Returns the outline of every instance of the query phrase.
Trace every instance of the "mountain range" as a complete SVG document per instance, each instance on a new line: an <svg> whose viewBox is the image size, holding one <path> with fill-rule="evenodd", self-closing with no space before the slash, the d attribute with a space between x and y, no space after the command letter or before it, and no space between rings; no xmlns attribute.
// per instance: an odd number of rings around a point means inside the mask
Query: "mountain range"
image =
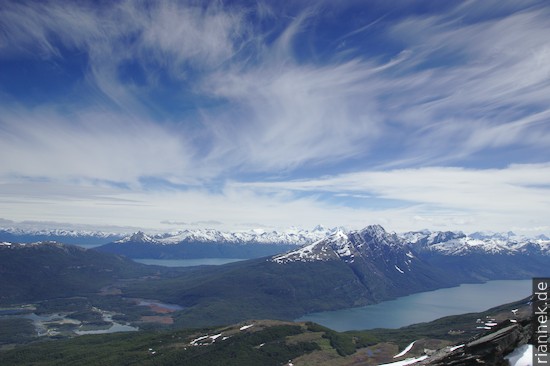
<svg viewBox="0 0 550 366"><path fill-rule="evenodd" d="M318 226L311 231L293 228L283 231L267 231L259 229L241 232L223 232L212 229L185 230L174 233L154 235L150 236L140 231L116 241L96 248L102 251L134 258L176 259L181 258L257 258L285 252L321 239L338 229L328 229Z"/></svg>
<svg viewBox="0 0 550 366"><path fill-rule="evenodd" d="M141 231L130 234L87 230L39 229L25 229L13 227L0 228L0 241L19 243L27 243L45 241L54 241L67 244L86 245L122 244L128 249L134 244L149 244L172 245L187 244L252 245L274 245L289 246L289 250L296 246L301 246L315 242L337 232L352 232L341 227L328 229L320 225L311 230L301 229L293 227L285 230L272 230L256 229L230 232L211 229L188 229L175 232L149 235ZM500 251L515 250L527 244L537 245L550 240L547 236L541 235L531 238L517 235L510 231L506 233L482 232L475 232L467 235L461 232L423 230L395 234L403 241L424 245L445 244L433 249L444 250L453 250L478 247L482 250L495 250ZM127 256L134 258L136 254L128 250Z"/></svg>
<svg viewBox="0 0 550 366"><path fill-rule="evenodd" d="M177 271L146 270L147 266L137 267L119 257L93 250L62 249L69 246L48 244L29 246L28 250L13 250L9 244L2 245L3 277L2 293L7 295L11 290L17 294L18 289L36 289L46 279L50 278L53 286L57 283L71 283L72 278L82 281L97 275L105 276L101 285L105 286L109 281L123 297L153 299L185 307L174 315L174 324L185 327L235 323L249 318L294 319L308 313L366 305L418 292L497 279L522 279L550 276L550 241L539 239L521 239L511 235L505 240L494 237L476 238L453 232L415 232L397 235L386 231L381 226L372 225L357 231L332 230L324 238L286 252L220 266L198 267ZM157 239L140 233L133 236L151 247L186 247L190 243L178 244L159 243ZM117 275L109 263L122 263L135 274ZM132 247L132 240L122 240L111 245L122 248ZM76 266L74 256L89 258L91 262ZM117 281L133 276L139 279L116 285ZM72 286L71 296L78 295L77 286ZM32 263L24 267L11 264L24 262ZM34 296L23 298L37 300L42 298ZM244 243L230 245L248 247Z"/></svg>
<svg viewBox="0 0 550 366"><path fill-rule="evenodd" d="M359 231L349 231L342 228L327 229L318 225L313 231L294 229L279 231L252 230L245 232L222 232L210 229L187 230L174 233L149 236L141 231L102 246L98 250L126 256L132 258L153 258L162 259L214 257L241 258L255 258L292 251L298 246L310 245L327 238L355 237ZM378 224L369 227L372 232L379 231L379 236L389 235L394 246L408 247L412 250L447 255L461 255L479 253L508 254L522 252L537 254L547 254L550 250L550 239L542 235L536 238L518 236L511 232L505 233L488 233L478 232L467 235L461 232L443 231L431 232L427 230L396 234L387 232ZM339 257L348 250L342 247ZM306 249L299 249L299 253L305 254Z"/></svg>
<svg viewBox="0 0 550 366"><path fill-rule="evenodd" d="M158 281L152 290L139 285L125 289L133 296L151 297L165 295L161 300L179 304L186 307L175 321L183 326L195 326L239 321L248 318L293 319L307 313L366 305L414 293L467 283L475 283L500 279L522 279L550 275L550 242L543 240L511 240L503 242L493 238L475 239L460 233L412 233L401 235L386 232L381 226L373 225L357 231L337 230L320 240L282 254L195 271L192 276L169 281Z"/></svg>
<svg viewBox="0 0 550 366"><path fill-rule="evenodd" d="M12 227L0 228L0 241L19 243L30 243L44 241L54 241L67 244L88 245L100 245L121 239L124 235L122 234L98 231L82 230L73 230L53 229L49 230L41 229L24 229Z"/></svg>

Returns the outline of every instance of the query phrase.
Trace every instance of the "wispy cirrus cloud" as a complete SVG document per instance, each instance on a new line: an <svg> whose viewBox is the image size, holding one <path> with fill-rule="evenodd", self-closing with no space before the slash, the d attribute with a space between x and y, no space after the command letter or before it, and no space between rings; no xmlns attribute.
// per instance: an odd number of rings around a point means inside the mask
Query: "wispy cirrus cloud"
<svg viewBox="0 0 550 366"><path fill-rule="evenodd" d="M545 149L549 140L547 95L550 91L548 40L544 35L550 31L545 11L537 8L471 23L450 19L448 15L407 18L388 29L387 37L401 44L402 50L385 63L359 56L343 63L336 56L332 62L322 65L302 63L292 57L292 49L287 47L284 57L274 57L268 62L246 69L236 68L213 74L208 85L211 92L232 102L229 108L229 119L212 117L215 127L214 132L224 136L238 134L230 140L239 142L238 149L252 169L292 169L303 165L345 160L350 157L366 159L371 164L453 164L486 150L526 148L541 151ZM531 154L516 156L523 162L534 158ZM286 44L299 35L286 33ZM392 147L387 155L377 153L388 146ZM236 121L244 121L239 129L235 130ZM219 147L224 146L224 140L220 139Z"/></svg>
<svg viewBox="0 0 550 366"><path fill-rule="evenodd" d="M539 164L513 165L500 169L474 169L439 167L358 172L312 179L266 182L231 183L237 189L249 189L260 195L286 192L297 197L314 197L327 194L339 196L346 195L365 202L361 206L372 213L378 212L381 217L393 217L393 224L397 226L406 226L408 221L429 221L444 227L447 220L469 232L479 228L477 221L484 223L490 221L504 229L508 227L524 228L545 226L550 206L550 163ZM400 220L392 216L399 212L404 216ZM390 209L386 209L385 201L391 203Z"/></svg>
<svg viewBox="0 0 550 366"><path fill-rule="evenodd" d="M150 92L168 87L161 80L164 72L183 83L181 89L167 89L184 99L192 95L200 114L192 116L200 126L197 134L213 146L205 156L196 155L211 165L238 167L246 171L293 170L307 164L335 163L351 157L366 159L372 164L419 163L450 163L484 150L518 145L544 148L547 138L545 97L549 91L549 45L545 35L549 30L545 9L532 9L474 22L460 22L460 6L453 13L405 18L385 28L385 38L400 45L400 49L385 62L361 54L343 61L336 53L329 62L319 63L300 59L296 53L301 35L314 29L309 19L319 17L319 11L305 9L275 36L266 37L273 29L259 29L242 7L202 6L173 2L151 3L122 2L104 10L75 4L64 6L46 3L38 6L13 3L5 12L4 49L39 49L41 54L60 58L59 43L88 52L88 80L127 114L143 115L157 109ZM120 76L128 67L144 78L141 83ZM217 100L222 103L216 110L201 106L204 100ZM389 154L371 154L389 143L394 144ZM171 115L170 119L188 124L184 116Z"/></svg>
<svg viewBox="0 0 550 366"><path fill-rule="evenodd" d="M544 148L550 136L547 121L548 106L545 101L550 89L549 49L550 44L544 35L550 30L547 20L548 9L535 8L501 17L487 19L472 23L461 22L460 18L443 16L420 19L414 18L406 20L394 26L391 35L405 43L411 52L408 63L402 64L405 75L388 79L386 93L395 93L389 100L389 109L397 111L396 117L406 125L416 126L421 130L408 142L418 144L425 151L434 142L433 155L446 151L450 158L472 155L486 148L522 146Z"/></svg>
<svg viewBox="0 0 550 366"><path fill-rule="evenodd" d="M455 209L467 212L479 210L488 212L507 211L536 212L540 214L550 211L550 201L548 193L550 193L550 164L513 165L503 169L475 169L435 167L358 172L314 179L273 182L261 182L233 183L233 185L266 192L305 192L311 194L326 192L337 194L346 193L361 193L371 195L367 197L400 201L403 206L418 205L431 205L447 209Z"/></svg>
<svg viewBox="0 0 550 366"><path fill-rule="evenodd" d="M91 2L61 4L54 2L8 2L0 12L4 27L0 36L0 48L4 57L36 57L53 60L62 59L66 48L83 52L87 55L86 80L120 106L131 111L138 108L149 87L160 87L159 79L164 72L177 79L190 78L189 66L200 70L209 69L231 58L238 49L244 30L243 14L238 8L223 7L218 4L205 5L171 1L146 3L125 1L113 3L104 7L97 7ZM143 89L136 88L135 79L125 80L120 75L128 65L135 68L130 73L139 72L145 84Z"/></svg>
<svg viewBox="0 0 550 366"><path fill-rule="evenodd" d="M345 226L354 230L374 222L384 225L390 230L405 231L425 228L471 232L482 230L508 231L513 230L530 235L548 229L547 216L550 209L548 172L550 168L546 165L513 165L505 169L473 170L440 167L357 173L312 180L245 183L228 183L221 192L215 193L202 189L151 191L140 189L127 189L110 185L85 184L78 186L56 182L29 182L23 179L14 184L3 182L0 186L0 202L12 220L22 221L29 220L39 221L46 216L52 221L82 224L93 222L101 226L113 225L113 217L117 217L116 224L123 227L140 227L166 230L198 225L229 230L242 227L242 223L254 222L256 226L283 228L299 223L301 227L313 227L319 223L329 226ZM353 206L337 201L341 198L355 202ZM344 196L322 201L323 196Z"/></svg>
<svg viewBox="0 0 550 366"><path fill-rule="evenodd" d="M375 104L364 103L371 92L362 87L372 72L372 68L355 62L345 64L320 68L296 65L287 67L279 73L276 69L263 69L225 75L225 77L214 75L211 87L215 94L232 100L235 104L229 107L229 122L223 118L213 119L212 131L220 140L219 146L223 146L225 136L237 134L231 142L238 146L235 152L235 157L241 160L252 169L264 170L279 169L293 169L305 163L317 164L323 161L335 161L355 155L368 153L367 143L380 136L382 122L380 114ZM235 130L234 120L239 120L239 129Z"/></svg>
<svg viewBox="0 0 550 366"><path fill-rule="evenodd" d="M0 154L4 158L0 167L0 175L8 175L48 178L56 180L74 180L83 179L135 184L144 176L161 176L165 179L180 182L187 178L191 179L190 169L197 169L192 161L192 152L184 136L173 134L168 130L158 125L118 114L83 111L79 113L64 115L53 110L39 108L33 111L0 108L1 114Z"/></svg>

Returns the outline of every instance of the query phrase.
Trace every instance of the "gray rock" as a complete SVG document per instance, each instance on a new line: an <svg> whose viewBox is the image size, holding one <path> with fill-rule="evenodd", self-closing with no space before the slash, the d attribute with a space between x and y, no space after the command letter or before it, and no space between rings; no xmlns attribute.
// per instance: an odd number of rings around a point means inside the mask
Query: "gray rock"
<svg viewBox="0 0 550 366"><path fill-rule="evenodd" d="M453 350L449 347L440 350L419 365L444 366L461 366L478 365L507 366L508 362L503 358L508 354L518 347L529 342L531 335L531 324L530 319L524 319L515 323L508 321L503 322L488 333L482 334L473 338L462 347Z"/></svg>

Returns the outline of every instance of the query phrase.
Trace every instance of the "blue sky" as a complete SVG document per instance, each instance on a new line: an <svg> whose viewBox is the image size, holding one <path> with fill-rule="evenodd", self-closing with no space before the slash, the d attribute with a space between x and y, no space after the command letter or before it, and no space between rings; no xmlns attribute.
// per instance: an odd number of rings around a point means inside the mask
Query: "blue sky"
<svg viewBox="0 0 550 366"><path fill-rule="evenodd" d="M0 198L4 226L29 221L46 226L120 229L130 227L162 231L205 226L227 230L298 227L311 228L317 224L357 228L376 223L396 231L422 229L515 231L526 234L550 233L550 5L545 1L302 1L283 2L261 1L120 1L114 2L92 1L5 1L0 7Z"/></svg>

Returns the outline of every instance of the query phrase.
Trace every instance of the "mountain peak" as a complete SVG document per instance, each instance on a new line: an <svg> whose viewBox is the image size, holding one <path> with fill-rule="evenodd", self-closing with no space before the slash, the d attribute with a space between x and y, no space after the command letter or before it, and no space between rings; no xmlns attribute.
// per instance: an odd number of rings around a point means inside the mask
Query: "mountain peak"
<svg viewBox="0 0 550 366"><path fill-rule="evenodd" d="M152 243L156 242L155 240L147 235L143 232L142 231L138 231L129 236L128 236L120 240L116 241L116 243L129 243L127 242L136 243Z"/></svg>
<svg viewBox="0 0 550 366"><path fill-rule="evenodd" d="M326 232L327 230L324 226L319 224L320 225L315 226L313 230L313 232Z"/></svg>
<svg viewBox="0 0 550 366"><path fill-rule="evenodd" d="M360 231L363 233L367 233L371 236L376 237L382 236L387 234L386 230L380 225L376 224L372 225L369 225Z"/></svg>
<svg viewBox="0 0 550 366"><path fill-rule="evenodd" d="M348 232L340 228L333 229L325 238L296 250L272 257L272 261L279 263L285 263L299 261L307 262L316 261L341 260L347 263L353 263L356 257L369 256L368 252L376 248L386 247L391 248L402 247L403 241L394 234L387 233L385 229L379 225L370 225L359 231L352 231Z"/></svg>

